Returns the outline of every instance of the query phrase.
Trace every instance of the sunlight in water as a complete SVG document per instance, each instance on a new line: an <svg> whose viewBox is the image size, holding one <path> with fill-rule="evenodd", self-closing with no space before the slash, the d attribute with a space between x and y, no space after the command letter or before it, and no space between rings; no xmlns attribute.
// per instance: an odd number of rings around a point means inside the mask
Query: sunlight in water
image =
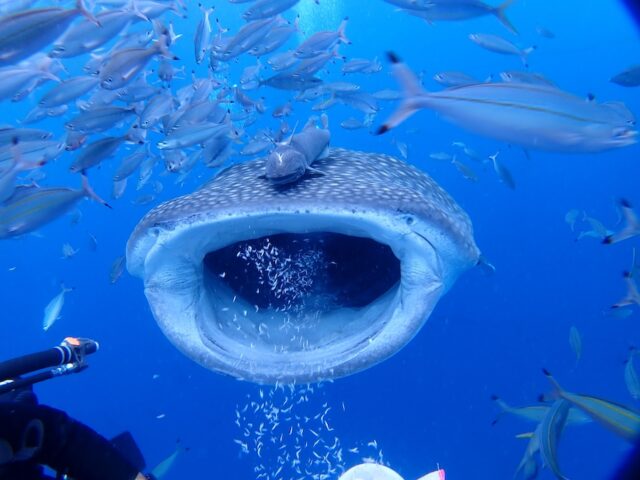
<svg viewBox="0 0 640 480"><path fill-rule="evenodd" d="M300 30L299 37L306 38L318 31L327 31L336 30L344 16L343 9L343 4L344 0L322 0L317 5L314 0L301 0L294 8L295 13L299 16L299 26Z"/></svg>

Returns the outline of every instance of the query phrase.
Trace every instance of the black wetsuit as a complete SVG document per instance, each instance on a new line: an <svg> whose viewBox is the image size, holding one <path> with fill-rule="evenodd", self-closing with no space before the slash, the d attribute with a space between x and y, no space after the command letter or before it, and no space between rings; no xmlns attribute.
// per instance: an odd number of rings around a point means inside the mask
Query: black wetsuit
<svg viewBox="0 0 640 480"><path fill-rule="evenodd" d="M58 473L60 479L65 474L75 480L133 480L140 471L111 442L83 424L69 417L65 412L46 406L38 404L33 393L27 392L17 400L0 397L0 480L38 480L52 478L45 475L42 465L46 465Z"/></svg>

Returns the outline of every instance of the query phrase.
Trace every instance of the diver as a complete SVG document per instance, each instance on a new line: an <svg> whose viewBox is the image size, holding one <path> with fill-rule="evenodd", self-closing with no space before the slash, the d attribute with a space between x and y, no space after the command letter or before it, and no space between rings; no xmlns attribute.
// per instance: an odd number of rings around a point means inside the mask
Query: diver
<svg viewBox="0 0 640 480"><path fill-rule="evenodd" d="M66 338L60 346L0 363L0 480L23 480L62 479L85 480L142 480L154 478L140 473L145 467L144 459L131 435L127 431L110 441L87 426L71 418L64 412L39 403L32 389L33 384L51 378L81 371L88 367L84 357L98 350L98 344L91 339ZM55 472L55 477L49 476L45 470L45 466Z"/></svg>

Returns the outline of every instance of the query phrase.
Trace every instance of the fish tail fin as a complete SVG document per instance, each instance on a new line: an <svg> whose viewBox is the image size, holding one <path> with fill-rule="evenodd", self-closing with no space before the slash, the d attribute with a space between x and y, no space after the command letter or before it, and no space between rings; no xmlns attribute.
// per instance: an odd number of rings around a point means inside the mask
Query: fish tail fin
<svg viewBox="0 0 640 480"><path fill-rule="evenodd" d="M112 209L111 205L110 205L100 197L98 196L90 185L85 171L84 170L81 172L82 182L82 189L86 196L103 205L110 209Z"/></svg>
<svg viewBox="0 0 640 480"><path fill-rule="evenodd" d="M85 4L84 0L76 0L76 8L79 12L81 14L84 16L93 23L98 26L101 26L100 22L96 19L96 18L87 8Z"/></svg>
<svg viewBox="0 0 640 480"><path fill-rule="evenodd" d="M136 16L142 20L145 21L150 22L149 18L140 11L137 4L137 0L129 0L129 2L127 6L127 10L128 10Z"/></svg>
<svg viewBox="0 0 640 480"><path fill-rule="evenodd" d="M515 26L511 22L506 15L506 9L510 7L515 0L505 0L502 4L495 8L494 13L500 22L513 34L518 35L519 33Z"/></svg>
<svg viewBox="0 0 640 480"><path fill-rule="evenodd" d="M603 241L604 244L613 244L635 236L640 235L640 221L636 215L630 202L625 199L620 199L620 207L626 223L625 227L620 231L611 235L606 236Z"/></svg>
<svg viewBox="0 0 640 480"><path fill-rule="evenodd" d="M554 391L554 395L557 396L562 397L564 393L563 389L558 382L546 368L543 368L543 373L547 379L548 379L552 386Z"/></svg>
<svg viewBox="0 0 640 480"><path fill-rule="evenodd" d="M625 297L611 307L613 309L620 308L631 305L636 304L640 305L640 294L633 278L633 274L629 271L623 272L623 276L627 285L627 292Z"/></svg>
<svg viewBox="0 0 640 480"><path fill-rule="evenodd" d="M327 114L326 113L322 113L320 116L320 118L321 124L323 129L328 130L329 128L329 119Z"/></svg>
<svg viewBox="0 0 640 480"><path fill-rule="evenodd" d="M402 92L402 98L400 106L397 109L376 132L378 136L396 127L412 115L422 108L420 104L419 100L428 94L422 87L417 77L406 64L404 64L396 54L388 51L387 55L389 60L392 64L392 72L397 81L400 85Z"/></svg>
<svg viewBox="0 0 640 480"><path fill-rule="evenodd" d="M340 42L344 43L345 44L350 44L352 43L346 35L346 27L349 20L349 17L345 17L342 21L338 29L337 34L338 32Z"/></svg>
<svg viewBox="0 0 640 480"><path fill-rule="evenodd" d="M509 405L502 399L496 395L491 395L491 400L495 402L502 411L507 413L511 411L512 407Z"/></svg>
<svg viewBox="0 0 640 480"><path fill-rule="evenodd" d="M41 167L46 164L46 160L38 160L33 162L25 160L19 147L19 140L17 137L13 137L10 149L13 161L13 171L18 172L34 169Z"/></svg>
<svg viewBox="0 0 640 480"><path fill-rule="evenodd" d="M524 66L528 68L528 59L529 55L537 49L537 45L533 45L523 50L522 51L521 59L522 61Z"/></svg>

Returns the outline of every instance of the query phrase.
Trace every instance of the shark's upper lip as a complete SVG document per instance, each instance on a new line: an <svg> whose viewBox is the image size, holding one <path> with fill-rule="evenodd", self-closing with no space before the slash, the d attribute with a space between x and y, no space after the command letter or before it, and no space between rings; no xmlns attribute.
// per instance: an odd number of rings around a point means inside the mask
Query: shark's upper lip
<svg viewBox="0 0 640 480"><path fill-rule="evenodd" d="M440 260L434 249L420 235L411 235L403 218L392 226L386 218L380 222L359 218L351 213L323 215L313 211L295 214L263 215L247 219L244 215L213 222L199 222L158 232L155 243L148 252L145 263L145 291L158 322L168 337L183 351L206 367L242 378L264 383L320 380L342 376L363 369L388 357L407 343L419 329L446 288L449 281L440 269ZM205 255L237 240L265 237L281 231L300 233L329 231L347 235L371 238L382 245L388 245L397 258L401 278L387 291L361 308L336 308L318 313L316 329L307 339L304 332L297 332L300 338L294 339L289 347L282 345L279 327L286 321L286 314L258 310L235 292L202 264Z"/></svg>

